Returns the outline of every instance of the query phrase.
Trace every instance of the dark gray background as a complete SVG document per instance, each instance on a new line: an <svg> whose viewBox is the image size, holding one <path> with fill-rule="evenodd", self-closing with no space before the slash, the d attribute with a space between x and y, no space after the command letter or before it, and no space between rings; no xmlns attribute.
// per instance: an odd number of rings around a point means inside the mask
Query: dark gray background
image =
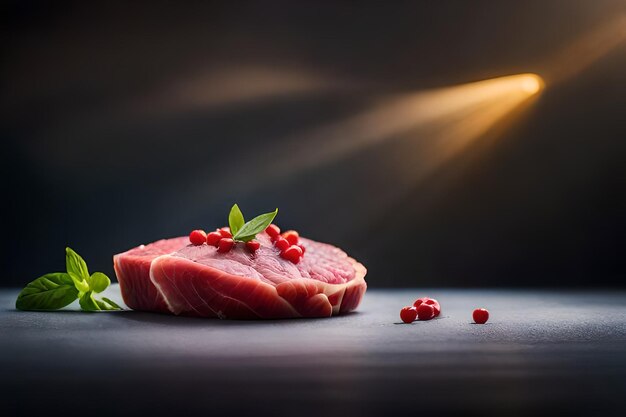
<svg viewBox="0 0 626 417"><path fill-rule="evenodd" d="M236 200L248 215L280 207L279 224L342 247L369 267L369 286L550 286L623 285L626 263L624 239L626 228L626 57L623 43L563 82L551 82L547 65L559 52L589 32L606 25L626 9L621 1L561 1L315 2L53 2L9 1L2 4L1 167L4 210L2 229L2 286L19 286L46 272L63 268L63 247L68 244L86 257L92 269L112 273L111 255L138 244L223 224L228 208ZM442 87L522 72L536 72L546 77L547 87L537 101L510 125L409 187L381 213L373 209L385 189L393 189L402 167L418 166L424 157L406 152L406 140L390 141L336 161L268 180L256 174L272 165L277 151L302 132L355 114L382 96ZM304 93L206 102L194 105L167 94L173 87L189 81L191 90L214 94L215 84L202 88L203 76L219 71L233 74L252 68L279 74L294 72L333 82L312 86ZM247 179L229 184L229 174Z"/></svg>

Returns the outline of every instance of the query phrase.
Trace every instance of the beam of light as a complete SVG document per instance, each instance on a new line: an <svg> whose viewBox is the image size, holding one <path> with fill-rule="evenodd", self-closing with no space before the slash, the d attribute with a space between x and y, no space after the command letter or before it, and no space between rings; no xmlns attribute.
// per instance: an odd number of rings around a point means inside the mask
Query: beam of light
<svg viewBox="0 0 626 417"><path fill-rule="evenodd" d="M600 26L576 39L571 44L554 54L543 66L542 72L550 84L565 81L577 75L616 48L626 42L626 14L621 14L611 20L605 22Z"/></svg>
<svg viewBox="0 0 626 417"><path fill-rule="evenodd" d="M536 94L543 88L543 82L540 77L534 74L519 74L424 92L420 92L383 100L372 108L347 120L339 121L287 139L282 141L274 152L276 162L267 168L266 174L272 178L288 175L293 175L300 171L321 166L359 150L402 135L419 128L426 129L439 125L449 129L459 124L466 126L463 130L459 130L454 143L449 142L448 147L453 147L470 142L498 121L517 106ZM436 138L432 137L421 140L434 142ZM476 110L485 111L484 114L476 114ZM486 111L486 107L495 107Z"/></svg>
<svg viewBox="0 0 626 417"><path fill-rule="evenodd" d="M458 86L411 94L385 100L372 108L348 120L337 122L289 139L283 149L285 156L280 163L272 165L275 176L321 165L337 159L354 151L403 134L419 127L429 127L437 123L447 124L461 115L491 104L510 111L516 106L539 92L543 87L543 82L540 77L534 74L520 74L471 83ZM493 118L493 123L497 122L504 114ZM466 142L468 138L459 138L459 142Z"/></svg>
<svg viewBox="0 0 626 417"><path fill-rule="evenodd" d="M184 197L186 201L200 201L218 189L235 191L240 195L253 190L261 184L295 178L304 171L316 169L372 146L382 146L388 141L401 140L408 137L416 147L417 158L410 161L411 166L418 166L418 172L406 176L412 183L427 175L447 160L461 151L524 103L540 92L543 87L543 80L535 74L519 74L454 86L382 99L370 108L352 117L283 139L269 148L248 150L248 154L238 157L238 165L247 167L251 170L216 169L200 172L194 176L203 186L194 188ZM259 155L268 156L272 163L263 163ZM254 171L254 181L250 181L249 171Z"/></svg>

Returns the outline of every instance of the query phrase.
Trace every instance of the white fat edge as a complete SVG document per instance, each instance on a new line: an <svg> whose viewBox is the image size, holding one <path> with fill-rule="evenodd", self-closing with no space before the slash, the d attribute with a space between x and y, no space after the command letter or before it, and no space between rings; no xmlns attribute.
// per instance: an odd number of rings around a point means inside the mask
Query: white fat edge
<svg viewBox="0 0 626 417"><path fill-rule="evenodd" d="M181 311L176 312L174 308L168 299L165 295L160 285L155 281L153 271L154 266L156 261L162 258L171 256L171 254L167 254L159 256L151 261L149 276L150 276L150 280L157 290L163 299L169 311L173 314L178 315Z"/></svg>
<svg viewBox="0 0 626 417"><path fill-rule="evenodd" d="M340 292L342 293L338 299L338 303L332 306L332 315L338 315L345 295L348 289L355 286L359 285L362 280L364 284L365 282L363 277L355 278L347 282L342 284L338 284L322 283L323 287L323 292L328 298L337 293ZM335 288L340 285L342 287L339 289Z"/></svg>
<svg viewBox="0 0 626 417"><path fill-rule="evenodd" d="M338 297L338 302L334 305L331 304L332 308L332 315L338 315L340 311L341 303L342 305L343 298L347 289L351 282L348 282L343 284L336 284L322 283L323 287L323 291L322 293L328 297L330 297L337 293L341 292L339 299ZM335 286L339 285L343 288L337 289Z"/></svg>

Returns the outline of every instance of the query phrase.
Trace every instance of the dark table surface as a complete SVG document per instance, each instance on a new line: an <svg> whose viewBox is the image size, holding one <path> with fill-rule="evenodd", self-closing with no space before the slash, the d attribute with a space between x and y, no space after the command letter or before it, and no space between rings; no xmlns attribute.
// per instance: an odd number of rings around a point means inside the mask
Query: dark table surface
<svg viewBox="0 0 626 417"><path fill-rule="evenodd" d="M0 291L0 388L2 416L63 415L163 415L172 416L191 415L358 416L432 413L436 416L453 414L476 415L623 415L626 408L626 291L448 290L369 290L358 312L342 317L314 320L226 321L177 317L129 311L111 313L53 312L20 312L12 309L18 290ZM437 297L443 307L440 319L399 325L398 309L422 295ZM490 310L491 320L485 325L471 324L471 310L483 306ZM119 297L118 288L111 287L112 298Z"/></svg>

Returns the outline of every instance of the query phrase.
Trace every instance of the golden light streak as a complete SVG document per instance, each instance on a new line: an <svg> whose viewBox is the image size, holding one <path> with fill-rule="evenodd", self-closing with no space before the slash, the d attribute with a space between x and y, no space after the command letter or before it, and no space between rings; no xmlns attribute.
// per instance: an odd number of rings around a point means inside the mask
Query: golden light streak
<svg viewBox="0 0 626 417"><path fill-rule="evenodd" d="M535 74L519 74L429 91L416 93L384 100L373 108L347 120L334 123L288 139L282 146L286 158L276 158L283 163L274 164L271 169L273 175L279 175L317 166L333 161L349 153L407 133L417 129L433 129L436 125L444 131L452 129L457 125L465 126L464 130L459 129L454 141L447 140L449 147L456 147L461 143L466 144L475 139L526 100L540 92L543 87L543 81ZM421 138L423 142L437 142L437 136L431 134L430 138ZM433 159L432 154L426 157ZM473 124L475 120L480 122Z"/></svg>

